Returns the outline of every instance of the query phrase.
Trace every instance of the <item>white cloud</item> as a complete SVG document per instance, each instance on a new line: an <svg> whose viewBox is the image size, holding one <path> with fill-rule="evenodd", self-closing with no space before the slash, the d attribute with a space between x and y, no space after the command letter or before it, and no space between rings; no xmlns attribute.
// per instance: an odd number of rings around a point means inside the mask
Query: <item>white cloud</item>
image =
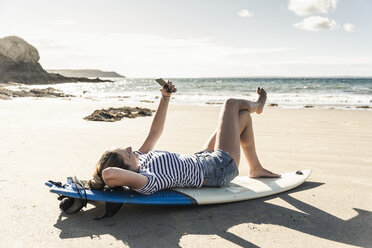
<svg viewBox="0 0 372 248"><path fill-rule="evenodd" d="M336 5L338 0L289 0L288 9L294 12L296 15L303 16L319 13L328 13L329 9L332 8L336 8Z"/></svg>
<svg viewBox="0 0 372 248"><path fill-rule="evenodd" d="M294 24L294 26L300 29L311 31L331 30L339 29L339 25L333 20L325 17L317 16L312 16L307 18L306 18L300 22Z"/></svg>
<svg viewBox="0 0 372 248"><path fill-rule="evenodd" d="M98 68L104 70L113 70L131 77L155 77L159 75L166 75L170 77L211 76L224 76L243 75L245 71L253 72L257 66L257 62L262 60L262 56L278 56L292 49L281 47L233 47L216 44L214 38L186 39L174 39L155 35L114 33L105 34L77 32L52 33L29 31L19 35L38 49L41 57L40 62L45 69L69 68L74 69Z"/></svg>
<svg viewBox="0 0 372 248"><path fill-rule="evenodd" d="M347 23L343 25L345 31L346 30L348 32L354 32L355 28L355 26L354 25L350 23Z"/></svg>
<svg viewBox="0 0 372 248"><path fill-rule="evenodd" d="M240 17L249 17L253 16L253 13L249 12L247 9L243 9L239 11L238 14Z"/></svg>

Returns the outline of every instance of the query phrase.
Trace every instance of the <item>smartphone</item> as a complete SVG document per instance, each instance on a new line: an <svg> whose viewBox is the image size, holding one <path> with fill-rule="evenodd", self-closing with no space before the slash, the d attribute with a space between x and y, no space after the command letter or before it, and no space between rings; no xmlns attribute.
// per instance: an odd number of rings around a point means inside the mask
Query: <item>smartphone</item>
<svg viewBox="0 0 372 248"><path fill-rule="evenodd" d="M155 79L156 82L163 87L166 85L166 81L165 81L161 78L157 79Z"/></svg>
<svg viewBox="0 0 372 248"><path fill-rule="evenodd" d="M157 79L154 80L160 85L168 91L166 92L171 92L171 90L170 90L168 85L166 83L166 81L165 81L161 78Z"/></svg>

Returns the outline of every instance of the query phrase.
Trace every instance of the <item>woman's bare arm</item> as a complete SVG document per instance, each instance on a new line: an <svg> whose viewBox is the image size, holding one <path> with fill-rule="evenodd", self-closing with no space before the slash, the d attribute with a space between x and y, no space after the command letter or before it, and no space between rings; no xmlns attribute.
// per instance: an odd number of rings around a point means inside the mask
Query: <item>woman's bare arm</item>
<svg viewBox="0 0 372 248"><path fill-rule="evenodd" d="M173 82L169 82L167 83L171 92L168 92L165 88L161 89L162 97L161 97L159 105L155 115L148 135L145 141L141 147L140 147L139 151L144 154L152 150L160 137L164 129L165 122L170 98L172 93L176 91L176 89L172 83Z"/></svg>
<svg viewBox="0 0 372 248"><path fill-rule="evenodd" d="M141 174L132 171L119 168L115 167L108 167L102 171L102 177L106 185L110 186L108 187L126 186L130 187L132 189L139 189L145 186L148 180L149 179L145 176Z"/></svg>

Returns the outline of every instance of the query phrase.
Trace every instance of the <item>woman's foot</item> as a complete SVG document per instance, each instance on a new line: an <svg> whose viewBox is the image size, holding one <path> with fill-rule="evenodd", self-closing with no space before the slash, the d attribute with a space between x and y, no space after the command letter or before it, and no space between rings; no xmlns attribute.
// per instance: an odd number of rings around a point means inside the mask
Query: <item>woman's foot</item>
<svg viewBox="0 0 372 248"><path fill-rule="evenodd" d="M281 175L274 173L261 167L261 168L256 169L252 170L251 168L249 175L252 178L263 178L261 177L270 178L277 178L281 177Z"/></svg>
<svg viewBox="0 0 372 248"><path fill-rule="evenodd" d="M259 97L257 101L258 105L256 112L257 114L261 114L263 110L264 106L266 102L267 96L266 91L262 88L258 87L257 90L258 95L259 93Z"/></svg>

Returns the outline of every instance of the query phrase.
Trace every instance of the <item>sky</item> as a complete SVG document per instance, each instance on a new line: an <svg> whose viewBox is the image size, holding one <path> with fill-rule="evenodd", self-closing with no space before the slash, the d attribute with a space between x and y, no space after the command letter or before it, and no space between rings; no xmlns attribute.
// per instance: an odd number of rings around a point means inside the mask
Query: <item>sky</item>
<svg viewBox="0 0 372 248"><path fill-rule="evenodd" d="M14 35L19 36L38 49L41 58L40 62L44 69L98 69L117 72L128 77L251 77L262 76L266 77L279 76L297 77L338 76L372 76L372 0L165 0L66 0L62 1L48 0L0 0L0 37Z"/></svg>

